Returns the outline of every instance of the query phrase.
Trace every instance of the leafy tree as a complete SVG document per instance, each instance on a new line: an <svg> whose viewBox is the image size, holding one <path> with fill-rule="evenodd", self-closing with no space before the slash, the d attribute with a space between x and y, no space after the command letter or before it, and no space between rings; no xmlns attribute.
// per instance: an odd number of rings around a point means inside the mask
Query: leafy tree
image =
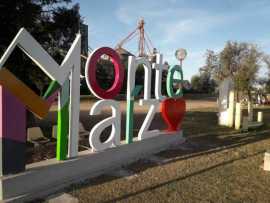
<svg viewBox="0 0 270 203"><path fill-rule="evenodd" d="M67 7L67 3L71 3L71 0L16 0L12 1L8 0L4 0L0 2L0 27L2 28L0 34L0 54L1 56L15 35L19 30L22 27L26 28L34 37L49 53L59 64L65 55L71 44L75 38L75 36L79 29L79 23L82 22L80 16L78 3L71 7ZM24 54L17 48L6 63L5 66L41 96L43 94L50 81L50 80L40 69L36 68L33 62Z"/></svg>
<svg viewBox="0 0 270 203"><path fill-rule="evenodd" d="M239 99L238 93L241 92L247 94L251 98L250 92L251 92L253 86L256 79L257 74L261 64L262 54L255 45L247 43L230 42L230 41L226 43L224 49L220 53L216 54L212 51L207 51L207 62L206 66L209 70L214 78L218 81L222 81L225 77L230 77L234 80L235 88L237 95L237 99Z"/></svg>
<svg viewBox="0 0 270 203"><path fill-rule="evenodd" d="M265 91L266 93L270 93L270 81L269 78L266 82L265 80Z"/></svg>
<svg viewBox="0 0 270 203"><path fill-rule="evenodd" d="M215 81L211 78L210 74L204 72L200 74L192 76L191 81L192 90L199 93L213 93L215 90L216 85Z"/></svg>
<svg viewBox="0 0 270 203"><path fill-rule="evenodd" d="M194 75L191 79L191 85L193 90L197 92L204 93L214 93L216 87L216 83L214 79L214 75L213 72L216 67L218 62L218 58L216 54L212 51L211 50L207 50L206 55L207 56L206 58L205 65L199 69L200 73L198 75Z"/></svg>
<svg viewBox="0 0 270 203"><path fill-rule="evenodd" d="M270 55L266 55L266 53L263 57L263 61L265 62L266 66L268 69L269 71L270 69ZM270 75L270 74L269 73L269 75Z"/></svg>
<svg viewBox="0 0 270 203"><path fill-rule="evenodd" d="M201 90L200 76L198 75L193 75L191 79L191 86L194 91L196 91L196 92Z"/></svg>
<svg viewBox="0 0 270 203"><path fill-rule="evenodd" d="M260 85L264 87L264 92L266 93L270 93L270 55L264 54L263 59L264 65L265 63L267 70L268 68L268 77L266 76L262 78L259 78L257 81L259 84Z"/></svg>
<svg viewBox="0 0 270 203"><path fill-rule="evenodd" d="M204 66L200 68L200 73L205 73L209 75L213 79L218 79L214 77L216 77L215 70L216 72L219 67L219 60L218 53L217 55L214 51L210 50L207 50L205 55L206 57L205 65Z"/></svg>

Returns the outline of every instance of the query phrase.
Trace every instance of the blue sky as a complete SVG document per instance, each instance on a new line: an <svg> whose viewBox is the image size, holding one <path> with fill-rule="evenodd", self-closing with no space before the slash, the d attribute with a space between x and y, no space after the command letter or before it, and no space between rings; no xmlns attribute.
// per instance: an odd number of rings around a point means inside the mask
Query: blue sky
<svg viewBox="0 0 270 203"><path fill-rule="evenodd" d="M184 75L185 79L190 79L192 75L198 73L198 69L204 65L206 49L210 49L216 51L220 51L228 40L256 43L262 51L270 53L270 28L269 24L270 16L270 0L222 0L218 1L212 0L197 1L193 0L103 0L75 0L74 3L80 3L81 10L81 14L84 18L85 22L89 27L89 45L93 48L97 48L101 46L108 46L113 47L130 32L135 29L138 20L142 17L146 20L145 28L155 47L164 55L164 59L172 65L178 63L174 57L174 53L177 48L183 48L187 49L188 55L183 66ZM137 53L137 40L128 43L125 47L133 53ZM261 74L266 71L262 69Z"/></svg>

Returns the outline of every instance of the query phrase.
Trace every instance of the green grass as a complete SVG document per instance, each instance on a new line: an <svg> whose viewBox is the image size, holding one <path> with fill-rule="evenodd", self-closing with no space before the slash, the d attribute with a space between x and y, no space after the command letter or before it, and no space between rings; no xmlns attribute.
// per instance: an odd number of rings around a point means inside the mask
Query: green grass
<svg viewBox="0 0 270 203"><path fill-rule="evenodd" d="M269 202L270 194L270 172L266 172L261 169L263 161L264 152L270 148L270 132L264 132L269 127L267 123L263 128L247 133L240 134L232 129L221 127L217 125L217 118L215 109L199 109L195 111L188 112L184 121L183 126L188 139L183 148L167 150L157 155L166 159L166 163L161 165L147 161L141 160L125 167L138 175L132 179L120 178L116 178L108 175L104 175L94 179L87 180L81 184L74 185L66 189L66 191L78 198L80 202ZM270 117L269 109L263 109L265 121Z"/></svg>

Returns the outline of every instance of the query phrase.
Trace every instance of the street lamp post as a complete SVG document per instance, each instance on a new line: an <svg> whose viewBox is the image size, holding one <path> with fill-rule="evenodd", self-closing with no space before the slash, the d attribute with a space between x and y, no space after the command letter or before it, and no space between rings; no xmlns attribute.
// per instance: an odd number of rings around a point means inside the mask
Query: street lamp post
<svg viewBox="0 0 270 203"><path fill-rule="evenodd" d="M175 55L176 59L179 60L180 64L179 64L180 66L180 70L178 70L182 72L182 63L184 59L185 59L187 55L187 51L185 49L181 48L180 48L176 50ZM174 78L177 78L179 80L183 80L183 79L180 72L178 72L177 76ZM182 82L181 84L178 85L182 87L183 87L183 86Z"/></svg>
<svg viewBox="0 0 270 203"><path fill-rule="evenodd" d="M180 66L182 69L182 61L186 58L187 54L187 51L185 49L181 48L180 48L176 50L175 55L176 59L180 61Z"/></svg>

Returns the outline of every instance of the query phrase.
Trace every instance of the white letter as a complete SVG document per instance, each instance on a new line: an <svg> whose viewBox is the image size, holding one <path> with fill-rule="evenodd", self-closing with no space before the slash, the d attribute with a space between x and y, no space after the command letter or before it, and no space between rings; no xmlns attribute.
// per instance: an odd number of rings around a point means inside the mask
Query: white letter
<svg viewBox="0 0 270 203"><path fill-rule="evenodd" d="M61 87L63 84L68 85L66 80L70 80L70 102L69 107L70 111L69 130L69 140L68 157L73 157L77 156L78 152L79 113L80 109L80 62L81 40L81 35L77 34L76 38L73 43L61 65L59 66L55 61L42 47L26 30L27 29L22 28L17 34L3 55L0 60L0 69L1 69L10 55L17 46L42 70L53 80L57 81ZM60 103L66 101L68 94L62 95L63 91L60 91ZM61 106L59 105L59 111Z"/></svg>
<svg viewBox="0 0 270 203"><path fill-rule="evenodd" d="M160 131L158 130L148 130L156 112L158 108L159 104L159 100L154 99L144 100L141 99L139 102L139 103L141 106L146 104L151 106L144 121L140 130L139 129L138 138L140 140L152 137L158 135Z"/></svg>
<svg viewBox="0 0 270 203"><path fill-rule="evenodd" d="M161 91L162 79L162 72L167 66L163 64L162 65L163 59L163 58L162 54L157 54L156 57L156 63L153 64L153 69L155 69L156 70L155 75L155 95L156 99L160 100L161 101L165 99L167 97L163 96L162 95Z"/></svg>
<svg viewBox="0 0 270 203"><path fill-rule="evenodd" d="M132 95L135 85L135 79L136 71L138 67L138 65L143 64L144 68L145 75L144 82L144 99L147 100L151 98L151 66L149 61L145 58L136 58L133 56L129 56L128 66L128 70L127 89L127 99L129 100L134 99L134 95Z"/></svg>
<svg viewBox="0 0 270 203"><path fill-rule="evenodd" d="M110 106L112 110L112 116L103 120L97 124L93 127L90 133L89 140L90 145L92 149L92 151L101 151L114 146L120 145L120 139L121 119L121 114L119 102L117 102L113 100L101 100L97 102L96 102L91 109L90 114L91 115L95 115L100 114L101 110L106 106ZM102 131L109 126L112 126L112 130L110 135L108 139L104 142L102 143L100 140L100 136Z"/></svg>

